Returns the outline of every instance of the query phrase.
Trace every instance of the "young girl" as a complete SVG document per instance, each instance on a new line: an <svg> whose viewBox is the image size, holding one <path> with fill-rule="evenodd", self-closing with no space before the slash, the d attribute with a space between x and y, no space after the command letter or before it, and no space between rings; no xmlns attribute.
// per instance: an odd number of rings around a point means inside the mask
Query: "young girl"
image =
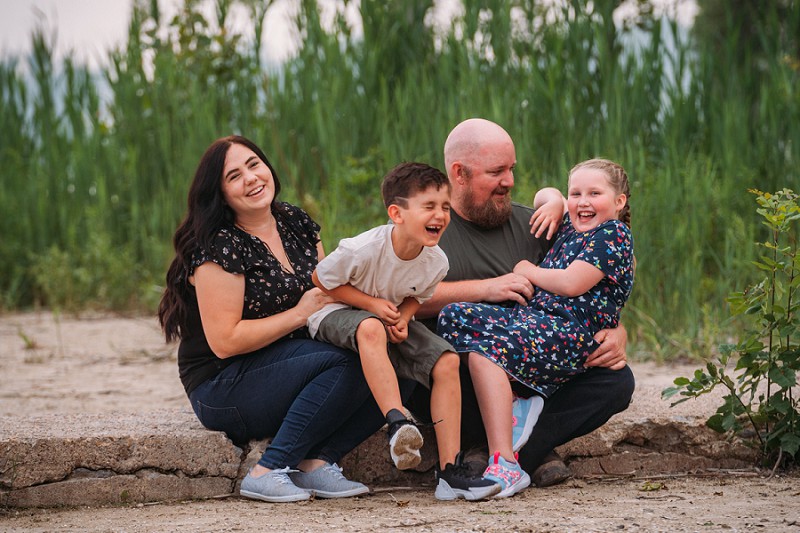
<svg viewBox="0 0 800 533"><path fill-rule="evenodd" d="M438 332L460 353L468 353L468 362L487 436L489 449L495 451L484 476L499 481L503 489L496 497L510 496L530 485L530 479L516 461L515 452L525 443L533 425L518 432L518 417L512 416L512 392L510 379L521 382L546 399L571 377L583 371L586 358L599 345L592 336L602 329L618 327L620 311L631 292L633 281L633 240L630 232L629 187L627 175L622 167L608 160L592 159L576 165L569 173L567 211L552 248L538 267L525 260L516 265L514 272L526 277L538 288L528 305L508 308L487 304L457 303L446 306L438 317Z"/></svg>

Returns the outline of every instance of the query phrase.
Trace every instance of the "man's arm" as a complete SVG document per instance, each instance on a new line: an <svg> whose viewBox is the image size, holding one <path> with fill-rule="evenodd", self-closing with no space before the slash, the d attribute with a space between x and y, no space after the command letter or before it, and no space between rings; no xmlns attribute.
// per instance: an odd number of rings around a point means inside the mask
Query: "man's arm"
<svg viewBox="0 0 800 533"><path fill-rule="evenodd" d="M513 301L525 306L533 293L533 285L524 277L513 272L502 276L480 280L473 280L442 282L438 284L432 297L421 305L415 316L419 318L426 318L435 317L445 305L456 302L474 302L497 303Z"/></svg>

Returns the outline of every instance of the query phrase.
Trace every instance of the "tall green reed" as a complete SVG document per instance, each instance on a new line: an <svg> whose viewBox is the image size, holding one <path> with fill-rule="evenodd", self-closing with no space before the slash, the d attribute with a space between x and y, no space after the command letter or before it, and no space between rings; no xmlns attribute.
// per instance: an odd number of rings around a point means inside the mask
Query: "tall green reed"
<svg viewBox="0 0 800 533"><path fill-rule="evenodd" d="M356 8L365 32L358 37L340 9L330 27L324 26L315 0L301 0L294 24L303 41L296 55L277 69L260 63L260 39L248 40L227 28L230 11L237 2L247 8L258 36L271 2L216 0L214 17L204 18L198 0L186 0L174 20L163 20L157 2L134 2L127 44L111 52L101 80L68 61L54 66L49 42L36 35L28 80L14 60L0 65L0 124L5 127L0 162L6 186L0 192L3 213L23 212L25 217L7 217L9 238L0 240L2 307L37 305L110 305L111 297L98 295L89 282L62 296L33 274L57 268L59 253L70 259L67 270L89 271L102 284L129 287L130 298L113 297L113 307L152 307L171 252L170 238L185 209L185 194L200 153L214 138L231 133L245 133L265 149L283 180L285 199L304 205L322 224L325 247L386 219L379 201L379 179L397 161L416 159L442 167L442 145L448 132L458 121L477 115L497 121L509 131L517 144L516 200L529 203L536 189L547 184L565 190L567 169L580 160L600 155L623 163L633 180L633 220L638 264L636 287L623 321L638 349L659 358L706 349L726 313L725 295L745 283L758 223L747 216L747 188L774 190L796 183L800 121L797 82L800 60L778 32L763 31L766 67L749 75L732 37L720 50L705 49L673 21L643 17L637 27L613 24L614 2L463 1L463 11L440 32L427 23L434 4L429 0L399 2L361 1ZM119 264L98 265L98 250L106 247L109 256L130 258L138 275L126 280ZM800 17L796 8L783 17Z"/></svg>

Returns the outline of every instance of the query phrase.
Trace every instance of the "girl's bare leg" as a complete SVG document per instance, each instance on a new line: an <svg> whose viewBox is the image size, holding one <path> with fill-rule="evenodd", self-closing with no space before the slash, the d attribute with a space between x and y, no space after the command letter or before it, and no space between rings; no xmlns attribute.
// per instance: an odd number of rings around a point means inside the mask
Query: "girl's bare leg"
<svg viewBox="0 0 800 533"><path fill-rule="evenodd" d="M473 352L468 354L468 365L482 417L487 437L490 453L499 452L506 461L516 462L512 444L512 404L513 398L511 386L505 371L484 356Z"/></svg>

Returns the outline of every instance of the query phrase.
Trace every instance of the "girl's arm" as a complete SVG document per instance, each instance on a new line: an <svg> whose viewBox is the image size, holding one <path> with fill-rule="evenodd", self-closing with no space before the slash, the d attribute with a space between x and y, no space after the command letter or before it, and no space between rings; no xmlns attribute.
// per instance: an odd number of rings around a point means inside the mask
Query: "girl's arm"
<svg viewBox="0 0 800 533"><path fill-rule="evenodd" d="M538 239L546 229L546 238L550 240L560 226L564 214L567 210L567 205L566 200L559 190L554 188L542 188L535 194L533 205L535 211L530 220L531 231Z"/></svg>
<svg viewBox="0 0 800 533"><path fill-rule="evenodd" d="M570 297L578 296L586 292L598 283L604 277L604 273L596 267L584 261L578 260L573 261L566 269L547 269L536 266L524 259L515 266L514 272L523 276L536 286L558 295Z"/></svg>
<svg viewBox="0 0 800 533"><path fill-rule="evenodd" d="M207 262L195 268L194 281L203 329L210 347L219 358L226 358L236 355L250 352L268 345L306 324L308 317L333 300L318 289L313 289L304 293L296 306L286 311L261 319L242 319L242 312L244 304L245 280L244 275L229 273L216 263Z"/></svg>

